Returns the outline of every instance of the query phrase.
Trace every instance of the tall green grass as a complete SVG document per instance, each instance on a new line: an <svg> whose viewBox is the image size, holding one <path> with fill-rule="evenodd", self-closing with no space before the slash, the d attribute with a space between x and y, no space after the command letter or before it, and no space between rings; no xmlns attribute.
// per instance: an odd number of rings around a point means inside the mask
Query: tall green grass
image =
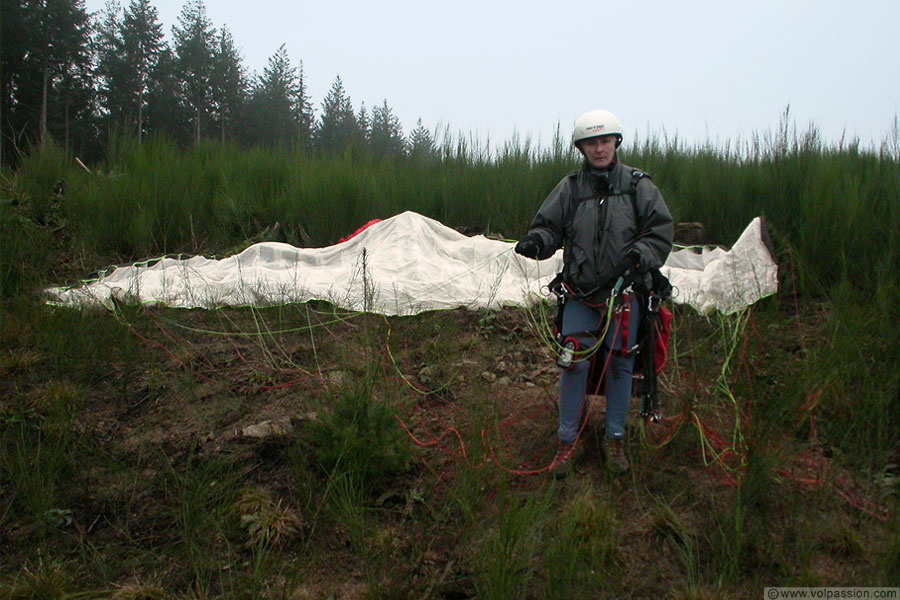
<svg viewBox="0 0 900 600"><path fill-rule="evenodd" d="M229 573L223 573L222 566L229 563L235 550L228 545L228 538L233 529L237 485L239 477L234 468L228 461L217 457L206 459L198 458L196 445L192 445L183 464L170 464L164 484L164 494L169 507L170 519L176 528L176 535L179 542L177 552L186 568L182 574L193 588L205 591L227 587L231 578Z"/></svg>
<svg viewBox="0 0 900 600"><path fill-rule="evenodd" d="M464 144L454 148L448 141L439 156L423 159L352 154L313 156L296 149L245 149L221 144L208 144L186 151L166 139L155 138L138 145L127 140L115 140L106 164L96 166L96 175L89 176L56 155L50 158L38 151L28 156L6 193L36 197L34 214L40 217L46 212L40 190L49 190L52 181L63 180L69 183L62 205L76 244L120 261L182 252L217 253L275 224L304 231L313 245L329 245L372 218L386 218L406 210L414 210L455 227L466 227L518 235L546 191L574 164L569 152L539 153L529 148L506 147L494 160L486 160L481 151Z"/></svg>
<svg viewBox="0 0 900 600"><path fill-rule="evenodd" d="M321 156L290 148L245 150L236 146L210 143L186 150L161 137L140 144L118 137L110 146L108 159L89 176L53 146L25 157L17 174L8 176L4 190L4 249L11 253L4 267L25 259L12 242L33 239L36 234L13 227L11 201L28 199L30 220L41 226L57 205L74 245L117 260L146 258L167 253L218 253L279 222L288 231L302 230L313 246L332 244L372 218L386 218L408 209L453 226L519 237L547 192L565 173L579 166L578 155L557 138L549 149L533 147L530 140L509 142L496 149L477 146L478 140L448 137L432 159L354 153ZM825 291L843 280L871 292L900 267L900 250L889 242L900 221L900 163L887 142L880 150L853 143L826 145L814 129L800 134L786 125L773 134L744 143L687 147L680 140L654 137L629 141L619 152L622 161L650 172L678 219L703 222L713 242L731 243L754 216L764 215L777 239L803 257L801 277L808 291ZM51 194L57 181L67 182L63 196Z"/></svg>

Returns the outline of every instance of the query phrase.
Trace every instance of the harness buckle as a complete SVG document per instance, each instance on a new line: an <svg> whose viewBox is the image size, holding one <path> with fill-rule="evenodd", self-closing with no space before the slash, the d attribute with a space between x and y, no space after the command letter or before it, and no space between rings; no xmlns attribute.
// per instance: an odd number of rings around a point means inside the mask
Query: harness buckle
<svg viewBox="0 0 900 600"><path fill-rule="evenodd" d="M647 419L653 423L659 423L662 418L662 413L659 406L658 397L652 397L648 395L644 395L642 398L641 407L641 417Z"/></svg>
<svg viewBox="0 0 900 600"><path fill-rule="evenodd" d="M566 337L560 348L556 363L561 369L570 369L577 360L577 356L576 356L580 349L580 343L578 339L573 337Z"/></svg>
<svg viewBox="0 0 900 600"><path fill-rule="evenodd" d="M617 296L614 301L614 307L613 309L616 314L620 314L624 312L630 312L631 308L629 300L628 294L622 294L621 296Z"/></svg>
<svg viewBox="0 0 900 600"><path fill-rule="evenodd" d="M662 412L658 409L647 411L641 411L641 418L648 418L651 423L659 423L662 418Z"/></svg>

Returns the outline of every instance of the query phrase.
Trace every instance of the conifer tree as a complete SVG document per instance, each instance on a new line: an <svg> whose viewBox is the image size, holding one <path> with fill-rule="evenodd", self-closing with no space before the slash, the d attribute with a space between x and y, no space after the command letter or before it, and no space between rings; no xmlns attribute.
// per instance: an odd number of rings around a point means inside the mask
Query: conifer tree
<svg viewBox="0 0 900 600"><path fill-rule="evenodd" d="M211 82L213 67L213 59L216 31L209 20L203 0L188 0L178 19L179 25L173 28L177 70L184 98L193 116L193 135L195 144L199 143L202 129L202 123L207 120L211 107Z"/></svg>
<svg viewBox="0 0 900 600"><path fill-rule="evenodd" d="M423 126L421 118L417 120L416 128L410 134L408 142L408 150L411 157L418 159L428 159L436 156L436 146L433 136L430 131Z"/></svg>
<svg viewBox="0 0 900 600"><path fill-rule="evenodd" d="M367 142L369 138L371 126L369 115L366 109L365 102L361 102L360 109L357 113L356 118L358 129L359 127L360 137Z"/></svg>
<svg viewBox="0 0 900 600"><path fill-rule="evenodd" d="M124 75L123 42L121 38L121 5L115 0L108 0L101 14L102 18L95 28L94 43L96 48L97 66L96 72L97 78L96 82L99 106L106 122L117 123L123 120L128 95L127 86L123 85Z"/></svg>
<svg viewBox="0 0 900 600"><path fill-rule="evenodd" d="M80 155L96 142L96 94L94 88L94 75L90 57L90 50L86 50L84 60L71 61L61 73L53 89L53 101L49 108L49 119L52 125L51 133L61 140L64 148L77 151Z"/></svg>
<svg viewBox="0 0 900 600"><path fill-rule="evenodd" d="M157 11L148 0L132 0L121 19L118 18L118 4L114 2L107 3L104 21L100 25L97 36L98 54L99 94L102 107L110 124L118 124L133 120L139 143L146 133L145 112L148 94L165 45Z"/></svg>
<svg viewBox="0 0 900 600"><path fill-rule="evenodd" d="M285 46L283 44L269 60L263 74L259 76L252 91L250 111L254 128L249 137L253 142L267 144L291 143L308 140L310 116L308 112L309 103L305 96L305 88L303 84L301 71L291 65Z"/></svg>
<svg viewBox="0 0 900 600"><path fill-rule="evenodd" d="M382 105L374 108L372 112L372 120L368 146L377 154L383 156L396 156L404 153L405 147L401 125L398 118L389 106L385 98Z"/></svg>
<svg viewBox="0 0 900 600"><path fill-rule="evenodd" d="M227 27L223 27L217 41L212 63L211 80L211 103L214 118L218 125L221 141L225 142L227 130L233 128L235 118L246 102L247 90L246 75L231 33Z"/></svg>
<svg viewBox="0 0 900 600"><path fill-rule="evenodd" d="M323 152L334 153L340 152L361 141L361 133L349 98L346 94L341 77L337 76L335 81L322 103L322 114L316 130L315 142L316 148Z"/></svg>
<svg viewBox="0 0 900 600"><path fill-rule="evenodd" d="M182 87L174 54L169 48L165 47L160 54L157 66L148 91L147 112L147 132L164 133L181 144L187 144L192 138L190 128L185 126L192 120L189 109L181 99Z"/></svg>
<svg viewBox="0 0 900 600"><path fill-rule="evenodd" d="M306 149L310 148L312 143L315 120L312 103L308 93L304 70L302 61L300 61L297 69L299 94L297 100L297 108L299 116L300 132L300 138L302 146Z"/></svg>
<svg viewBox="0 0 900 600"><path fill-rule="evenodd" d="M45 141L51 133L62 138L76 126L89 131L93 108L91 69L92 56L90 42L88 17L82 0L3 0L1 24L3 36L0 85L3 137L11 136L14 146L21 149L26 140Z"/></svg>
<svg viewBox="0 0 900 600"><path fill-rule="evenodd" d="M18 123L23 119L17 114L21 109L19 103L20 95L19 91L25 78L25 66L29 45L29 37L25 26L26 16L26 8L21 0L3 1L0 22L0 82L0 167L5 167L10 160L6 158L12 150L17 149L19 140Z"/></svg>
<svg viewBox="0 0 900 600"><path fill-rule="evenodd" d="M125 11L122 26L122 34L127 68L131 71L135 83L136 95L135 101L137 108L137 129L139 143L144 132L144 112L147 93L151 79L158 65L160 53L164 47L162 27L158 20L158 13L148 0L133 0Z"/></svg>

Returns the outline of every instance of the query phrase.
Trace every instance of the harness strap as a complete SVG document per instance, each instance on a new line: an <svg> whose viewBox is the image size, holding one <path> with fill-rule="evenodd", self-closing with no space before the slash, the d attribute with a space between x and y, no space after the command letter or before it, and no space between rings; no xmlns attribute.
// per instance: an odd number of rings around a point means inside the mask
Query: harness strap
<svg viewBox="0 0 900 600"><path fill-rule="evenodd" d="M619 317L621 320L621 357L627 357L632 353L632 349L628 346L628 337L630 317L631 310L630 301L628 294L623 294L622 297L624 304L623 309Z"/></svg>

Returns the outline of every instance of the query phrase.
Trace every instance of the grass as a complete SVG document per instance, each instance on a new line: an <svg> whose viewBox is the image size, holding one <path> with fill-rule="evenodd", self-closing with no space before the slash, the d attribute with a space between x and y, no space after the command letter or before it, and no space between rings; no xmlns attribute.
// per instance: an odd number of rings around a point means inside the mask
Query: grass
<svg viewBox="0 0 900 600"><path fill-rule="evenodd" d="M35 291L52 282L70 282L103 265L181 252L216 254L240 248L261 236L317 245L332 243L369 219L412 209L457 227L517 237L546 193L577 162L561 145L546 151L511 143L492 154L463 139L444 144L439 161L317 156L285 150L244 150L211 144L187 152L160 138L138 146L119 139L96 176L81 172L55 147L25 159L19 172L3 174L0 231L2 293L0 341L0 596L14 598L157 598L246 597L489 598L620 597L743 598L771 585L898 585L897 491L900 406L897 396L898 251L890 241L898 224L900 168L890 148L826 147L812 131L799 135L786 125L771 137L740 146L685 148L676 141L643 140L624 148L624 161L649 170L680 220L702 220L712 239L732 241L754 215L766 215L782 267L782 291L739 317L706 318L677 309L669 364L661 380L667 422L657 425L631 424L633 472L625 478L608 477L590 440L575 475L559 482L524 473L545 466L553 452L555 373L535 339L535 315L514 308L486 314L452 310L399 319L349 313L321 302L278 307L185 311L119 306L114 313L42 306ZM242 433L260 422L282 427L260 439ZM67 183L62 197L51 190L60 179Z"/></svg>
<svg viewBox="0 0 900 600"><path fill-rule="evenodd" d="M58 586L53 598L81 592L176 597L318 597L341 592L377 597L594 597L599 588L611 594L671 594L684 598L741 597L758 584L838 583L844 570L823 571L817 562L825 558L861 569L876 581L889 581L886 566L895 548L887 529L822 486L808 490L777 473L795 458L777 445L804 448L784 419L768 436L757 432L755 414L744 424L743 460L703 466L700 431L688 423L661 447L633 445L634 475L623 480L609 479L590 450L574 476L558 483L541 476L514 476L504 469L512 460L549 461L553 414L543 409L542 384L552 389L552 374L532 389L513 382L508 389L466 385L531 342L526 315L514 310L485 315L463 311L384 320L361 315L319 327L317 314L298 335L274 333L298 328L296 311L223 309L221 319L209 321L207 313L135 312L126 320L139 334L169 340L169 353L146 341L128 376L111 357L108 378L87 404L79 377L42 383L31 368L14 372L18 387L35 390L4 406L4 526L12 543L4 558L16 569L0 583L14 597L46 597L46 586ZM704 351L720 324L684 314L676 321L681 372L695 372L697 390L669 386L668 416L677 417L678 399L694 397L693 409L709 430L725 436L733 425L733 409L707 400L719 390L723 365L720 353ZM780 312L760 310L742 331L728 374L731 392L741 407L750 394L743 367L758 360L757 389L777 373L758 353L772 341L753 338L752 331L780 323ZM414 423L425 417L436 434L446 425L459 428L473 460L467 463L449 441L445 451L415 448L393 415ZM469 362L440 374L442 395L421 395L398 378L419 378L420 365L438 360L439 347ZM481 431L495 432L511 411L526 418L513 438L493 438L502 463L479 462ZM277 414L292 415L292 432L253 441L229 433ZM338 366L346 374L325 392L318 386L273 387L304 369L315 378L316 364L326 373ZM196 380L188 396L180 378L159 378L178 369L176 356L197 376L208 366L219 371L217 383ZM231 387L252 370L269 372L267 391L243 390L245 401L233 402ZM415 341L443 321L455 332L432 349ZM505 339L503 348L467 344L458 333L471 329L486 339ZM356 348L332 347L333 336L372 344L364 365ZM197 419L215 405L217 396L227 401L233 412L202 423ZM90 485L72 485L73 462L90 472ZM130 401L154 379L155 394L135 407ZM835 526L822 531L808 515L829 515ZM234 336L229 342L212 325L227 326ZM532 440L544 440L546 453L533 453ZM205 347L205 361L186 359ZM26 539L36 533L43 542L35 548ZM395 361L387 356L388 327ZM896 507L895 496L878 501ZM689 352L699 361L686 366Z"/></svg>
<svg viewBox="0 0 900 600"><path fill-rule="evenodd" d="M617 572L620 548L619 518L607 497L597 488L591 486L574 491L565 501L560 510L549 515L552 520L547 526L545 546L541 567L546 574L543 597L554 598L590 597L595 594L595 590L614 590L622 584Z"/></svg>
<svg viewBox="0 0 900 600"><path fill-rule="evenodd" d="M478 597L494 600L525 597L534 583L538 570L535 563L539 551L543 544L544 531L551 514L551 495L547 489L520 497L502 487L498 493L498 515L480 527L483 538L474 540L481 550L474 556L476 562L475 589Z"/></svg>

